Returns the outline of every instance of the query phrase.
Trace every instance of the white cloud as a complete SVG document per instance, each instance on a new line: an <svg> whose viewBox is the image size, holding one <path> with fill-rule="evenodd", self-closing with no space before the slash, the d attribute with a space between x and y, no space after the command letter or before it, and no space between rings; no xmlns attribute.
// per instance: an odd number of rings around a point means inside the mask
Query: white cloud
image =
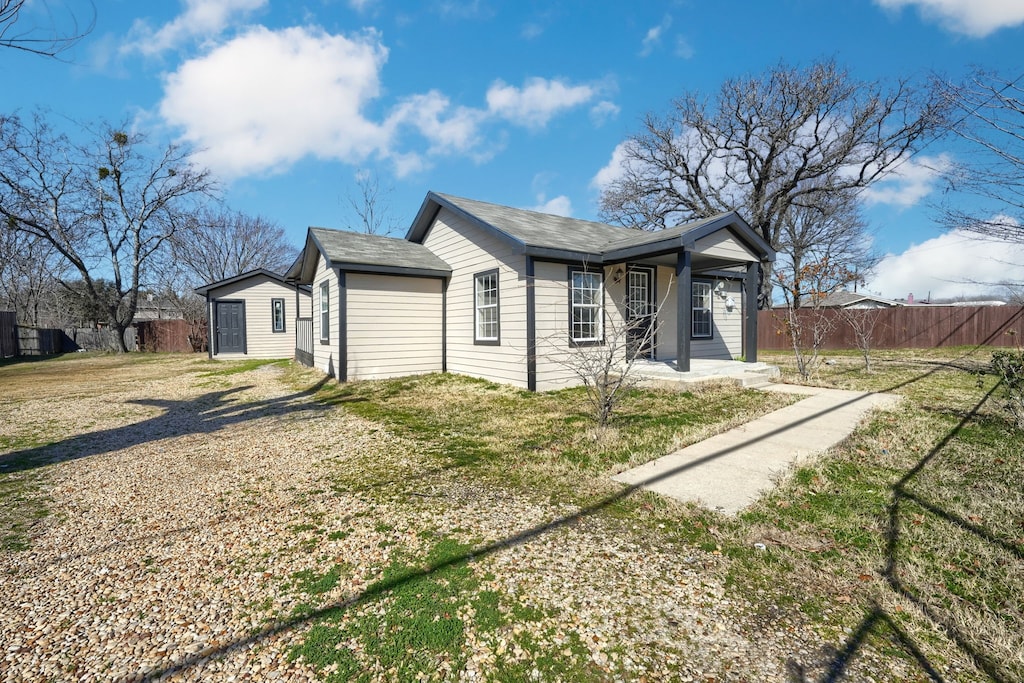
<svg viewBox="0 0 1024 683"><path fill-rule="evenodd" d="M928 19L937 21L950 31L978 38L982 38L999 29L1024 24L1024 4L1018 0L874 0L877 4L886 9L898 10L908 6L916 6L921 14Z"/></svg>
<svg viewBox="0 0 1024 683"><path fill-rule="evenodd" d="M691 59L695 54L695 50L687 39L681 35L676 37L674 55L683 59Z"/></svg>
<svg viewBox="0 0 1024 683"><path fill-rule="evenodd" d="M1024 281L1024 246L1018 243L984 240L976 235L959 230L953 230L917 245L913 245L901 254L887 254L875 269L876 275L867 282L866 289L888 298L904 298L912 292L916 300L923 300L930 294L933 299L962 297L969 298L1000 291L1000 282Z"/></svg>
<svg viewBox="0 0 1024 683"><path fill-rule="evenodd" d="M642 40L640 56L645 57L650 55L656 47L660 46L663 33L669 29L672 23L672 16L666 15L659 24L649 29Z"/></svg>
<svg viewBox="0 0 1024 683"><path fill-rule="evenodd" d="M500 80L495 81L487 91L486 98L489 112L517 124L532 127L542 127L555 115L565 110L584 104L594 98L598 91L594 87L587 85L573 86L557 79L551 80L534 77L526 80L522 89L509 85Z"/></svg>
<svg viewBox="0 0 1024 683"><path fill-rule="evenodd" d="M608 163L596 173L591 182L591 186L600 191L602 191L615 181L622 177L627 159L626 152L626 147L628 143L624 141L619 143L613 150Z"/></svg>
<svg viewBox="0 0 1024 683"><path fill-rule="evenodd" d="M154 55L179 46L184 42L193 38L203 38L219 35L234 21L266 6L268 0L185 0L185 12L155 31L143 21L137 19L131 30L131 40L122 47L122 52L139 52L145 55Z"/></svg>
<svg viewBox="0 0 1024 683"><path fill-rule="evenodd" d="M607 100L603 100L594 105L590 110L590 117L595 126L599 127L611 120L617 117L621 110L619 106L612 102Z"/></svg>
<svg viewBox="0 0 1024 683"><path fill-rule="evenodd" d="M388 56L377 35L369 32L351 39L310 28L292 28L276 31L257 26L203 56L187 61L165 78L165 92L159 112L168 123L184 129L184 139L198 148L197 161L227 176L276 171L306 155L358 163L372 153L387 150L389 130L363 117L363 107L380 94L379 70Z"/></svg>
<svg viewBox="0 0 1024 683"><path fill-rule="evenodd" d="M480 134L480 128L486 118L486 113L480 110L461 106L453 108L449 99L438 91L432 90L425 94L414 95L405 99L394 109L385 122L385 126L392 130L401 125L410 125L431 142L431 153L470 153L484 143Z"/></svg>
<svg viewBox="0 0 1024 683"><path fill-rule="evenodd" d="M366 13L369 9L374 9L378 2L378 0L348 0L348 4L350 8L358 13Z"/></svg>
<svg viewBox="0 0 1024 683"><path fill-rule="evenodd" d="M932 157L919 157L910 160L897 167L895 171L880 181L865 189L862 196L870 204L886 204L904 208L914 206L932 192L936 184L944 173L950 169L952 163L947 153Z"/></svg>
<svg viewBox="0 0 1024 683"><path fill-rule="evenodd" d="M543 193L537 196L538 205L532 207L532 210L544 213L568 217L572 217L572 209L571 200L565 195L560 195L547 200Z"/></svg>

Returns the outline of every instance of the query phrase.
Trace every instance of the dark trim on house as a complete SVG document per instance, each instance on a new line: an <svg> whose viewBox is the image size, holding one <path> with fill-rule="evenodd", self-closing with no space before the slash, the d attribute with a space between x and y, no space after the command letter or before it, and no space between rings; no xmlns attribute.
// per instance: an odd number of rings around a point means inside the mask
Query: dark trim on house
<svg viewBox="0 0 1024 683"><path fill-rule="evenodd" d="M473 341L474 345L483 346L500 346L501 340L501 317L500 296L501 292L500 281L500 274L498 268L493 268L488 270L474 273L472 277L473 285ZM491 275L495 276L496 290L496 304L497 326L498 333L496 339L479 339L477 335L478 331L478 324L477 315L478 311L477 296L477 282L479 277Z"/></svg>
<svg viewBox="0 0 1024 683"><path fill-rule="evenodd" d="M373 274L397 276L443 279L450 276L452 271L445 271L429 269L403 267L399 266L384 266L339 262L332 262L330 265L350 273L361 274Z"/></svg>
<svg viewBox="0 0 1024 683"><path fill-rule="evenodd" d="M761 263L749 263L743 283L744 296L742 302L745 307L744 311L745 323L743 331L743 353L745 361L751 363L757 362L758 316L758 290L761 273Z"/></svg>
<svg viewBox="0 0 1024 683"><path fill-rule="evenodd" d="M337 270L338 282L338 319L339 323L338 358L338 378L340 382L347 382L348 373L347 370L347 293L346 272L343 270Z"/></svg>
<svg viewBox="0 0 1024 683"><path fill-rule="evenodd" d="M657 313L657 303L658 299L657 290L657 267L653 266L635 263L626 263L625 268L625 301L628 305L628 274L632 271L641 271L649 273L648 290L648 305L652 315L649 345L649 355L646 357L652 360L657 358L657 330L658 326Z"/></svg>
<svg viewBox="0 0 1024 683"><path fill-rule="evenodd" d="M568 342L570 347L577 348L600 346L605 343L606 313L606 291L604 266L596 267L588 263L576 265L569 265L567 269L567 283L568 333ZM595 273L601 275L600 329L600 339L580 341L573 339L573 274L578 272L585 273Z"/></svg>
<svg viewBox="0 0 1024 683"><path fill-rule="evenodd" d="M682 372L690 372L692 317L692 272L691 253L685 249L678 252L676 267L677 291L677 344L676 355L677 369Z"/></svg>
<svg viewBox="0 0 1024 683"><path fill-rule="evenodd" d="M274 334L282 333L286 333L287 329L286 320L286 314L285 299L282 297L273 297L271 300L271 316L272 328L271 332ZM275 329L276 321L275 302L281 302L281 329Z"/></svg>
<svg viewBox="0 0 1024 683"><path fill-rule="evenodd" d="M526 324L527 372L527 389L534 393L537 389L537 355L536 332L536 300L535 277L535 262L533 256L527 256L525 265L526 285Z"/></svg>
<svg viewBox="0 0 1024 683"><path fill-rule="evenodd" d="M206 324L207 332L208 360L212 360L214 355L214 346L215 342L213 334L213 321L215 310L211 305L211 301L208 289L204 294L205 298L207 318Z"/></svg>
<svg viewBox="0 0 1024 683"><path fill-rule="evenodd" d="M691 339L703 341L714 339L714 299L716 295L714 281L703 277L693 277L691 280L690 296L691 308L690 331ZM693 284L702 283L709 285L709 303L710 325L709 335L693 336L692 301L692 290Z"/></svg>
<svg viewBox="0 0 1024 683"><path fill-rule="evenodd" d="M329 290L329 280L322 280L317 287L317 297L315 314L319 321L320 332L318 342L323 345L330 345L329 321L330 317ZM327 316L328 326L323 325L324 318L323 315L323 296L325 283L327 286Z"/></svg>
<svg viewBox="0 0 1024 683"><path fill-rule="evenodd" d="M441 344L441 358L442 372L447 374L447 294L450 278L446 278L442 281L441 292L442 297Z"/></svg>

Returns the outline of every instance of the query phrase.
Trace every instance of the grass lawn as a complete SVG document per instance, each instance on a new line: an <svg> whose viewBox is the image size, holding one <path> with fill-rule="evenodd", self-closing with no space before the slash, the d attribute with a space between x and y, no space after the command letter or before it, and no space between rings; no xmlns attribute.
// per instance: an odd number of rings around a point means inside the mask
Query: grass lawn
<svg viewBox="0 0 1024 683"><path fill-rule="evenodd" d="M559 548L587 522L629 548L649 548L654 581L641 590L657 590L659 571L671 585L719 581L725 592L706 604L699 589L689 619L722 625L757 645L791 681L849 678L1024 681L1024 486L1024 437L1000 410L995 380L971 374L991 357L986 350L958 349L874 354L875 372L866 375L856 354L833 354L814 381L825 386L895 392L907 398L898 412L877 413L847 440L815 462L807 464L736 518L644 493L623 497L608 475L735 426L792 401L793 397L718 386L691 392L632 391L606 431L594 430L580 389L538 394L459 376L439 375L339 385L297 365L282 366L284 386L303 392L331 415L351 415L393 449L324 465L324 489L297 491L293 508L302 511L307 501L327 501L284 533L310 562L276 583L276 595L250 610L264 614L270 630L299 629L286 657L328 680L455 680L463 670L480 671L485 680L630 680L638 675L627 661L659 656L668 674L693 671L673 648L636 646L678 626L677 617L630 602L631 566L617 565L613 549L586 564L622 607L615 617L633 645L600 641L608 635L573 621L573 611L532 594L528 587L569 582L578 567ZM1 408L14 426L0 435L0 511L5 553L24 553L49 509L45 484L54 464L18 460L46 455L42 446L98 426L15 419L38 382L64 380L72 392L113 390L108 384L191 372L201 385L228 391L262 364L216 364L178 357L135 355L0 365ZM475 501L508 501L509 508L536 510L536 526L523 526L524 513L501 536L479 530L472 517ZM463 522L441 526L421 521L441 504L440 494L469 501L458 510ZM370 537L382 561L363 567L339 549ZM758 673L735 668L723 657L706 680L756 680ZM331 525L330 501L355 501L363 511ZM516 557L509 548L547 542L550 555ZM797 632L818 634L801 654L786 658ZM789 356L765 353L761 360L782 366L785 378L795 377ZM354 579L362 583L356 592L338 592ZM258 496L246 490L246 505L259 506ZM83 376L93 382L68 382L69 376Z"/></svg>

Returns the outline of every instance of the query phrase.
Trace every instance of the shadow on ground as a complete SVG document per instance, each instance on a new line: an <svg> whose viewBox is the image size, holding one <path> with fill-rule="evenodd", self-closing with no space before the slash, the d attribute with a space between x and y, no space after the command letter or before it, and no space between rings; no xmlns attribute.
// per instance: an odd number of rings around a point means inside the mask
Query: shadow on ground
<svg viewBox="0 0 1024 683"><path fill-rule="evenodd" d="M139 399L129 403L160 408L163 412L153 417L124 426L78 435L58 442L11 452L0 456L0 474L26 471L54 463L80 459L128 448L164 439L197 434L212 434L231 426L272 415L322 412L331 409L310 399L329 379L325 378L306 390L279 397L250 401L241 399L237 394L253 387L243 386L206 393L188 400Z"/></svg>

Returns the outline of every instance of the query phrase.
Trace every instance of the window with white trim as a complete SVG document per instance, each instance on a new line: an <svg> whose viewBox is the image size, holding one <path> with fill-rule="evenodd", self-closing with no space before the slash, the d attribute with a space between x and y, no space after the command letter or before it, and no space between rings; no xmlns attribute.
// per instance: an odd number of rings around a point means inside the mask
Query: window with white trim
<svg viewBox="0 0 1024 683"><path fill-rule="evenodd" d="M272 332L277 333L281 333L285 332L285 300L282 298L272 298Z"/></svg>
<svg viewBox="0 0 1024 683"><path fill-rule="evenodd" d="M498 269L474 275L474 293L475 309L474 342L480 344L500 344L499 276Z"/></svg>
<svg viewBox="0 0 1024 683"><path fill-rule="evenodd" d="M320 342L328 342L330 338L329 335L329 294L330 288L328 280L320 283L319 290L320 316Z"/></svg>
<svg viewBox="0 0 1024 683"><path fill-rule="evenodd" d="M575 343L601 343L603 339L603 272L571 268L569 272L570 288L570 342Z"/></svg>
<svg viewBox="0 0 1024 683"><path fill-rule="evenodd" d="M691 337L696 338L712 338L712 286L710 282L693 281L692 286L692 314Z"/></svg>

